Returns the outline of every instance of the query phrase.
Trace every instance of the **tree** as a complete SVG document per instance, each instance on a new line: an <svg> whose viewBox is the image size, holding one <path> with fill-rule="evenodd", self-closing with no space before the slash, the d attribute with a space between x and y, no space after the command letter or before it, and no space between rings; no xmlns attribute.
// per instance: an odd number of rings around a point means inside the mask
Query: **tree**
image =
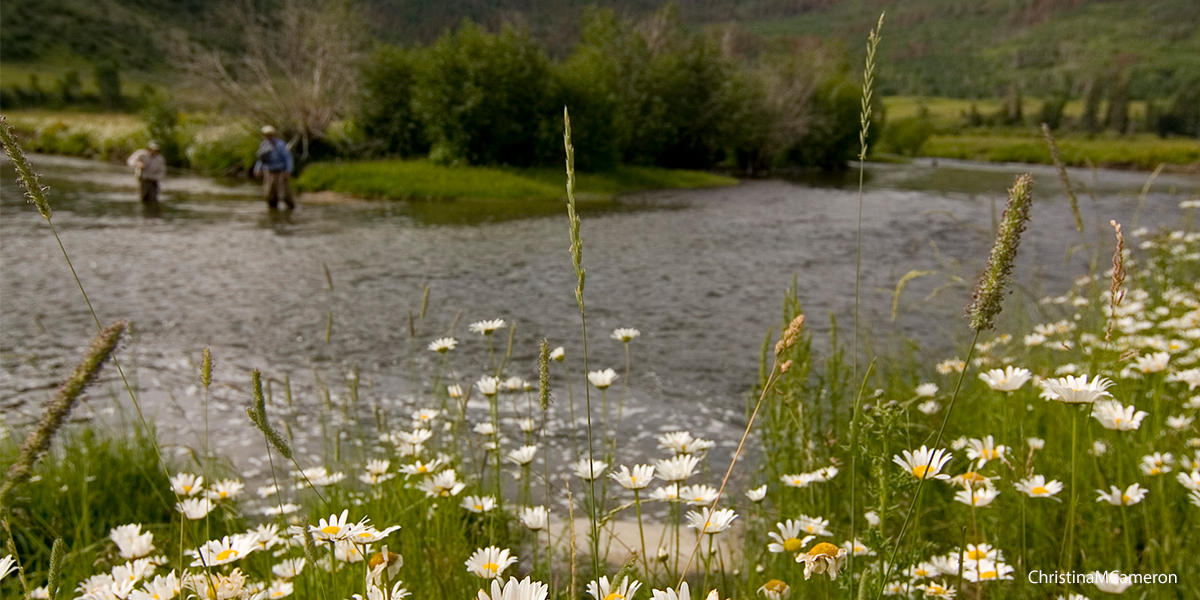
<svg viewBox="0 0 1200 600"><path fill-rule="evenodd" d="M231 27L239 34L240 54L230 57L218 49L200 47L187 39L175 44L175 61L190 73L215 86L237 110L263 124L273 124L292 145L299 145L301 157L306 159L312 144L322 141L334 120L344 115L355 92L357 80L355 68L364 40L361 34L366 29L348 0L281 0L277 11L269 14L260 13L248 2L230 11Z"/></svg>
<svg viewBox="0 0 1200 600"><path fill-rule="evenodd" d="M415 91L417 62L415 52L392 46L379 46L362 65L361 78L361 88L354 114L355 123L367 139L366 153L407 157L427 153L429 144L424 141L422 125L416 118L412 104Z"/></svg>

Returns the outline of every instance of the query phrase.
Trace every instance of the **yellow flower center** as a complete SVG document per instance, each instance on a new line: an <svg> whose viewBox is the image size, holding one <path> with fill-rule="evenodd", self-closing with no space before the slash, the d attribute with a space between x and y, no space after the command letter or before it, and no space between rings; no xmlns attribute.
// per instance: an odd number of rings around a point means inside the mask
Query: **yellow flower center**
<svg viewBox="0 0 1200 600"><path fill-rule="evenodd" d="M637 477L632 475L631 474L630 479L631 483L636 483L637 481Z"/></svg>
<svg viewBox="0 0 1200 600"><path fill-rule="evenodd" d="M427 473L427 467L424 465L422 465L417 468L418 473L424 474Z"/></svg>
<svg viewBox="0 0 1200 600"><path fill-rule="evenodd" d="M924 478L928 471L929 471L929 467L926 465L919 465L912 468L913 475L919 478Z"/></svg>
<svg viewBox="0 0 1200 600"><path fill-rule="evenodd" d="M981 573L979 577L981 580L986 579L994 579L998 576L996 571L988 571Z"/></svg>
<svg viewBox="0 0 1200 600"><path fill-rule="evenodd" d="M836 557L839 551L839 547L827 542L822 542L817 544L811 549L809 550L807 554L814 557L821 556Z"/></svg>
<svg viewBox="0 0 1200 600"><path fill-rule="evenodd" d="M320 530L327 535L335 535L340 532L340 526L333 525L328 525Z"/></svg>
<svg viewBox="0 0 1200 600"><path fill-rule="evenodd" d="M969 551L967 555L969 559L978 561L987 557L987 554L979 549Z"/></svg>
<svg viewBox="0 0 1200 600"><path fill-rule="evenodd" d="M1041 495L1048 494L1047 488L1043 486L1037 486L1032 489L1031 492L1036 495Z"/></svg>
<svg viewBox="0 0 1200 600"><path fill-rule="evenodd" d="M1121 496L1123 504L1129 504L1131 499L1130 496L1124 494Z"/></svg>
<svg viewBox="0 0 1200 600"><path fill-rule="evenodd" d="M474 506L477 511L481 511L483 510L483 506L480 504L475 504Z"/></svg>
<svg viewBox="0 0 1200 600"><path fill-rule="evenodd" d="M779 593L783 593L788 587L786 583L781 580L776 579L772 579L762 586L767 590L773 592Z"/></svg>
<svg viewBox="0 0 1200 600"><path fill-rule="evenodd" d="M232 549L228 549L220 552L215 557L217 561L223 561L235 558L239 555L238 551Z"/></svg>
<svg viewBox="0 0 1200 600"><path fill-rule="evenodd" d="M802 543L800 539L794 538L790 538L785 540L783 544L783 548L788 552L793 553L799 552L802 548Z"/></svg>
<svg viewBox="0 0 1200 600"><path fill-rule="evenodd" d="M483 565L483 569L490 572L495 573L499 571L499 565L495 563L488 563Z"/></svg>
<svg viewBox="0 0 1200 600"><path fill-rule="evenodd" d="M613 592L605 596L603 600L625 600L624 596L616 592Z"/></svg>

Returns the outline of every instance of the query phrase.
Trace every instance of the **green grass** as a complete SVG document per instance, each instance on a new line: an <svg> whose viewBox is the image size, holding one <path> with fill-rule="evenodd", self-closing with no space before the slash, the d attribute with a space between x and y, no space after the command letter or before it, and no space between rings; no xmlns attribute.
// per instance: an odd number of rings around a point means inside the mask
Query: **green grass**
<svg viewBox="0 0 1200 600"><path fill-rule="evenodd" d="M1086 166L1089 162L1096 166L1150 170L1162 163L1194 169L1200 166L1200 141L1180 138L1163 139L1152 135L1098 136L1090 139L1081 135L1067 135L1057 138L1064 162L1072 166ZM936 135L926 142L920 153L925 156L1002 162L1051 163L1049 152L1040 134L1034 130L1003 129L991 132Z"/></svg>
<svg viewBox="0 0 1200 600"><path fill-rule="evenodd" d="M297 180L296 188L310 191L329 190L366 198L401 199L426 198L553 199L565 197L564 177L558 169L457 166L443 166L424 160L381 160L379 161L320 163L309 166ZM578 174L577 188L592 197L608 197L647 189L712 187L735 184L735 178L703 172L645 167L622 166L607 172Z"/></svg>

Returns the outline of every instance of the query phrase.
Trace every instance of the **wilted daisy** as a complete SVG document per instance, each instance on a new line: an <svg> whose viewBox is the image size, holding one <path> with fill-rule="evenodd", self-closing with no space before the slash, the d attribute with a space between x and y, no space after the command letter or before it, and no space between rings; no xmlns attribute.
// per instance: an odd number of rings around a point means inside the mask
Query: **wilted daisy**
<svg viewBox="0 0 1200 600"><path fill-rule="evenodd" d="M1144 374L1155 373L1165 371L1168 367L1170 356L1168 352L1157 352L1151 354L1137 357L1134 361L1133 367L1137 370Z"/></svg>
<svg viewBox="0 0 1200 600"><path fill-rule="evenodd" d="M451 384L447 386L447 393L449 397L455 399L459 399L463 397L464 390L461 385L455 384Z"/></svg>
<svg viewBox="0 0 1200 600"><path fill-rule="evenodd" d="M699 533L713 535L726 531L737 517L735 511L728 509L719 509L711 512L706 506L699 511L689 511L685 516L689 528L696 529Z"/></svg>
<svg viewBox="0 0 1200 600"><path fill-rule="evenodd" d="M967 453L969 459L978 461L978 467L982 467L990 460L1004 460L1008 449L1005 445L995 445L993 437L989 435L981 439L969 439Z"/></svg>
<svg viewBox="0 0 1200 600"><path fill-rule="evenodd" d="M1157 452L1151 455L1147 455L1143 457L1139 467L1143 474L1149 476L1156 476L1172 471L1171 465L1174 463L1174 456L1169 453L1159 453Z"/></svg>
<svg viewBox="0 0 1200 600"><path fill-rule="evenodd" d="M592 581L587 584L587 593L592 596L595 600L628 600L632 598L640 588L642 584L635 580L631 580L627 577L623 578L619 584L615 586L611 585L608 577L603 576L597 581Z"/></svg>
<svg viewBox="0 0 1200 600"><path fill-rule="evenodd" d="M934 397L937 393L939 389L936 383L921 383L915 389L915 395L918 397Z"/></svg>
<svg viewBox="0 0 1200 600"><path fill-rule="evenodd" d="M207 498L187 498L175 504L176 510L184 515L184 517L190 520L196 520L201 519L208 515L215 506L213 502Z"/></svg>
<svg viewBox="0 0 1200 600"><path fill-rule="evenodd" d="M618 328L613 331L611 335L612 339L618 340L626 343L640 336L640 331L632 328Z"/></svg>
<svg viewBox="0 0 1200 600"><path fill-rule="evenodd" d="M187 553L197 558L189 565L195 567L200 566L209 567L231 563L244 557L258 549L257 541L252 536L242 535L224 536L221 540L209 540L196 551L191 551Z"/></svg>
<svg viewBox="0 0 1200 600"><path fill-rule="evenodd" d="M503 380L503 387L510 392L514 392L524 390L529 384L522 378L518 376L513 376Z"/></svg>
<svg viewBox="0 0 1200 600"><path fill-rule="evenodd" d="M141 524L128 524L113 528L110 532L110 539L117 545L120 557L128 559L136 559L148 555L154 550L153 541L153 534L149 532L141 532Z"/></svg>
<svg viewBox="0 0 1200 600"><path fill-rule="evenodd" d="M515 464L523 466L531 463L536 458L536 454L538 449L538 445L524 445L517 449L510 451L507 456L507 460Z"/></svg>
<svg viewBox="0 0 1200 600"><path fill-rule="evenodd" d="M584 481L591 481L601 476L608 467L608 464L602 461L590 461L586 459L581 459L572 465L573 472Z"/></svg>
<svg viewBox="0 0 1200 600"><path fill-rule="evenodd" d="M946 480L951 476L939 472L951 460L952 455L942 448L931 452L926 446L922 446L917 452L903 451L903 458L894 455L893 461L915 477L919 479L932 478Z"/></svg>
<svg viewBox="0 0 1200 600"><path fill-rule="evenodd" d="M545 506L526 507L519 512L519 517L523 525L529 529L535 531L541 530L548 527L549 511Z"/></svg>
<svg viewBox="0 0 1200 600"><path fill-rule="evenodd" d="M499 577L506 568L516 563L518 559L514 556L510 556L510 551L493 546L477 549L465 563L469 572L486 579Z"/></svg>
<svg viewBox="0 0 1200 600"><path fill-rule="evenodd" d="M521 431L525 433L531 433L535 432L537 427L535 419L531 418L525 418L518 420L518 426Z"/></svg>
<svg viewBox="0 0 1200 600"><path fill-rule="evenodd" d="M1106 443L1102 440L1094 440L1093 445L1091 452L1094 456L1101 456L1107 453L1108 448Z"/></svg>
<svg viewBox="0 0 1200 600"><path fill-rule="evenodd" d="M880 517L878 515L875 511L869 511L864 514L864 518L868 521L869 526L874 527L878 527L881 523Z"/></svg>
<svg viewBox="0 0 1200 600"><path fill-rule="evenodd" d="M700 459L693 455L680 454L670 459L660 460L656 462L656 477L661 480L669 482L676 482L685 480L693 474L697 465L699 464Z"/></svg>
<svg viewBox="0 0 1200 600"><path fill-rule="evenodd" d="M457 340L452 337L443 337L433 341L428 344L428 350L444 354L453 349L457 346Z"/></svg>
<svg viewBox="0 0 1200 600"><path fill-rule="evenodd" d="M773 579L766 582L763 586L758 589L758 592L764 595L767 600L785 600L790 596L791 590L787 583L778 579Z"/></svg>
<svg viewBox="0 0 1200 600"><path fill-rule="evenodd" d="M626 466L621 466L619 472L610 473L610 477L614 479L619 485L628 490L638 490L646 488L653 478L655 469L652 465L636 465L631 469Z"/></svg>
<svg viewBox="0 0 1200 600"><path fill-rule="evenodd" d="M998 496L1000 492L994 488L986 487L970 488L958 491L954 497L955 500L968 505L976 507L983 507L988 505Z"/></svg>
<svg viewBox="0 0 1200 600"><path fill-rule="evenodd" d="M830 579L835 580L847 557L847 550L826 542L822 542L813 546L808 552L799 554L796 558L796 562L805 564L805 580L809 579L812 573L820 574L825 573L829 575Z"/></svg>
<svg viewBox="0 0 1200 600"><path fill-rule="evenodd" d="M677 431L664 434L658 437L658 447L669 450L676 454L696 454L704 452L710 449L715 445L713 441L704 439L694 438L689 432L683 431Z"/></svg>
<svg viewBox="0 0 1200 600"><path fill-rule="evenodd" d="M1110 486L1111 492L1106 492L1103 490L1095 490L1098 494L1097 502L1107 502L1113 505L1120 506L1127 506L1136 504L1142 501L1148 492L1146 488L1141 488L1139 484L1135 483L1130 486L1123 492L1116 486Z"/></svg>
<svg viewBox="0 0 1200 600"><path fill-rule="evenodd" d="M766 495L767 489L766 485L759 486L761 487L748 490L745 493L748 499L757 503L763 501Z"/></svg>
<svg viewBox="0 0 1200 600"><path fill-rule="evenodd" d="M769 532L768 536L774 541L768 544L768 551L774 553L781 553L786 552L795 554L801 551L815 536L806 534L801 540L800 536L803 531L801 523L790 519L780 523L775 524L780 533Z"/></svg>
<svg viewBox="0 0 1200 600"><path fill-rule="evenodd" d="M1041 475L1035 475L1027 479L1023 479L1014 485L1017 489L1031 497L1052 497L1063 490L1063 484L1056 480L1046 481L1045 477Z"/></svg>
<svg viewBox="0 0 1200 600"><path fill-rule="evenodd" d="M611 367L607 369L589 372L587 375L588 380L597 388L603 390L611 386L612 384L619 376Z"/></svg>
<svg viewBox="0 0 1200 600"><path fill-rule="evenodd" d="M991 478L985 476L975 471L968 471L950 478L950 482L968 489L979 487L991 487Z"/></svg>
<svg viewBox="0 0 1200 600"><path fill-rule="evenodd" d="M491 320L484 320L473 323L467 327L470 331L484 335L489 336L497 330L506 326L506 322L502 319L493 319Z"/></svg>
<svg viewBox="0 0 1200 600"><path fill-rule="evenodd" d="M1126 431L1135 430L1139 428L1142 421L1149 414L1144 411L1138 411L1133 405L1127 406L1115 400L1095 402L1093 409L1092 416L1104 427L1111 430Z"/></svg>
<svg viewBox="0 0 1200 600"><path fill-rule="evenodd" d="M179 496L195 496L203 491L203 477L187 473L178 473L170 478L170 482L173 492Z"/></svg>
<svg viewBox="0 0 1200 600"><path fill-rule="evenodd" d="M1110 379L1097 376L1090 383L1086 374L1078 378L1070 375L1063 378L1042 380L1043 390L1050 395L1050 399L1068 403L1092 403L1102 397L1111 397L1111 394L1106 391L1113 383Z"/></svg>
<svg viewBox="0 0 1200 600"><path fill-rule="evenodd" d="M932 416L940 410L941 406L939 402L931 399L918 405L917 407L919 411L926 415Z"/></svg>
<svg viewBox="0 0 1200 600"><path fill-rule="evenodd" d="M1029 446L1031 450L1042 450L1045 445L1045 440L1040 438L1032 437L1026 439L1026 441Z"/></svg>
<svg viewBox="0 0 1200 600"><path fill-rule="evenodd" d="M562 362L565 358L565 349L560 346L553 349L550 353L550 359L555 361Z"/></svg>
<svg viewBox="0 0 1200 600"><path fill-rule="evenodd" d="M484 590L479 590L476 600L546 600L548 593L548 584L534 581L529 577L519 581L514 577L510 577L508 582L501 586L498 578L491 582L490 595Z"/></svg>
<svg viewBox="0 0 1200 600"><path fill-rule="evenodd" d="M992 389L997 391L1010 392L1018 390L1031 379L1032 375L1030 371L1026 369L1008 366L1004 369L993 369L979 374L979 378Z"/></svg>

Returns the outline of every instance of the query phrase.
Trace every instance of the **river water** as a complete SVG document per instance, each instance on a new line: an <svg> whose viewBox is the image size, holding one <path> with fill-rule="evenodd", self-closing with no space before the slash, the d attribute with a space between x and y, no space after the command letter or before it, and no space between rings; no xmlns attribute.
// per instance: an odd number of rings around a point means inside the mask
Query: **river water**
<svg viewBox="0 0 1200 600"><path fill-rule="evenodd" d="M456 325L455 373L472 382L488 367L487 345L465 327L475 320L501 318L516 325L510 373L536 382L536 343L543 337L566 348L576 394L582 391L579 332L565 210L538 202L496 217L486 203L445 200L383 203L313 197L292 215L269 215L250 181L222 181L178 173L166 183L162 210L147 214L137 201L133 182L124 168L94 161L35 155L53 206L55 225L101 320L130 319L136 333L121 353L123 365L166 446L197 447L204 431L197 372L201 348L210 347L217 362L208 439L226 455L258 465L262 439L246 423L250 369L259 368L273 381L274 411L294 417L298 440L328 436L317 377L338 403L346 397L347 373L359 369L360 403L396 414L424 404L437 357L424 346ZM733 445L744 424L745 395L757 376L760 348L769 328L778 332L783 294L795 279L818 348L827 345L832 312L848 341L853 313L858 192L857 174L801 181L759 180L724 188L651 192L593 205L582 214L590 367L624 369L623 346L607 336L616 327L638 327L623 430L642 452L653 433L680 428ZM909 338L919 340L930 363L949 357L967 334L961 310L990 246L994 221L1016 172L1034 172L1036 201L1016 269L1020 297L1063 292L1086 268L1080 252L1067 262L1068 249L1079 241L1061 186L1052 170L1040 167L926 161L908 165L870 165L863 205L862 327L875 344ZM9 426L33 419L95 332L95 326L45 221L26 203L5 162L0 205L0 403ZM1071 174L1091 192L1080 195L1087 230L1111 254L1109 218L1131 226L1146 174L1080 170ZM1162 174L1152 186L1137 220L1144 226L1172 225L1180 219L1179 203L1200 191L1200 177ZM80 413L115 428L135 426L125 391L109 374ZM559 377L553 414L558 449L566 448L567 397ZM890 318L893 287L906 272L937 271L907 285L895 323ZM292 382L295 406L280 406L284 377ZM925 297L954 278L963 279L929 300ZM430 289L424 319L420 315L425 285Z"/></svg>

